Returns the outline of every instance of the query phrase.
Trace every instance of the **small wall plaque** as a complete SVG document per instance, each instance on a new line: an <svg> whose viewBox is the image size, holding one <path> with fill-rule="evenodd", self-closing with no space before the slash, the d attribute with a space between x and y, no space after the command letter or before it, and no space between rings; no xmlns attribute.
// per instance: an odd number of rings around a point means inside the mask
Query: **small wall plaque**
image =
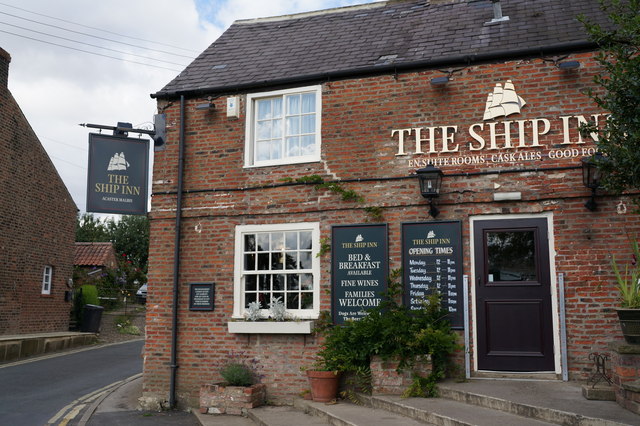
<svg viewBox="0 0 640 426"><path fill-rule="evenodd" d="M214 283L190 283L189 311L214 311Z"/></svg>

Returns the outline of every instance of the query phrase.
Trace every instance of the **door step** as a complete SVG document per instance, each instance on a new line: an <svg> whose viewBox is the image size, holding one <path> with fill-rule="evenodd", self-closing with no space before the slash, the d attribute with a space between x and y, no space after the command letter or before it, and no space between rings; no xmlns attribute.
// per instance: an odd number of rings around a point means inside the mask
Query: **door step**
<svg viewBox="0 0 640 426"><path fill-rule="evenodd" d="M472 380L460 383L449 381L438 384L440 398L448 399L475 406L489 408L529 418L533 418L553 424L572 425L607 426L634 425L640 424L640 416L633 413L619 406L616 402L608 401L587 400L582 393L582 384L573 382L521 380Z"/></svg>
<svg viewBox="0 0 640 426"><path fill-rule="evenodd" d="M399 396L373 396L359 395L362 405L357 405L347 402L327 404L298 399L294 401L294 407L265 407L249 410L249 417L256 424L263 426L333 425L338 426L417 426L421 425L456 426L498 426L502 425L537 426L556 424L578 426L616 426L640 424L640 417L609 401L589 401L582 396L582 389L579 383L502 380L498 381L482 380L473 380L464 383L446 382L439 385L440 398L403 398Z"/></svg>
<svg viewBox="0 0 640 426"><path fill-rule="evenodd" d="M329 425L336 426L368 426L372 425L379 426L424 426L426 423L385 410L344 402L333 404L326 404L299 399L294 402L294 407L260 407L248 411L248 416L256 424L262 426L325 426Z"/></svg>

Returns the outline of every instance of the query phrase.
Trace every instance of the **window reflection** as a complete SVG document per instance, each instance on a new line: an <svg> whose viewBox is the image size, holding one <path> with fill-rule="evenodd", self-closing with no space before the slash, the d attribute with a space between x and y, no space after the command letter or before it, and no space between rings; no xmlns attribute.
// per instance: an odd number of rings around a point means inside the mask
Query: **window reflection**
<svg viewBox="0 0 640 426"><path fill-rule="evenodd" d="M488 231L486 235L488 270L487 282L514 281L532 281L537 279L535 235L534 231L522 230L524 231Z"/></svg>

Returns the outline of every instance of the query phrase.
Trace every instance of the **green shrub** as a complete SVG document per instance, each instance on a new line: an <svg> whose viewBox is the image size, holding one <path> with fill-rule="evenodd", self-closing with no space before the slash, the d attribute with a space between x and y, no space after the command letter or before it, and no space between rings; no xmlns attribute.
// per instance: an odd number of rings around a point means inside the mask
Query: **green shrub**
<svg viewBox="0 0 640 426"><path fill-rule="evenodd" d="M88 304L95 305L99 305L98 292L97 287L94 285L87 284L80 287L80 294L82 306Z"/></svg>
<svg viewBox="0 0 640 426"><path fill-rule="evenodd" d="M79 329L81 327L84 307L87 304L98 305L99 303L98 295L96 286L93 285L86 284L75 290L73 305L72 317L75 319L76 325Z"/></svg>
<svg viewBox="0 0 640 426"><path fill-rule="evenodd" d="M324 345L319 354L319 365L322 369L333 371L353 372L359 375L368 370L371 357L377 355L386 360L393 358L399 361L399 371L412 367L417 357L423 355L431 355L433 368L427 383L416 383L416 393L433 394L433 390L429 389L431 384L443 377L449 362L449 355L457 349L457 334L453 332L447 319L447 313L442 307L439 295L434 293L425 300L421 310L412 310L396 301L400 299L402 288L397 279L401 271L393 271L388 288L379 306L368 311L368 315L356 321L347 321L344 325L336 326L329 324L320 327L320 333L325 335Z"/></svg>
<svg viewBox="0 0 640 426"><path fill-rule="evenodd" d="M244 364L238 363L232 363L227 365L221 369L220 373L227 384L231 386L251 386L254 382L254 375L252 371L249 367Z"/></svg>

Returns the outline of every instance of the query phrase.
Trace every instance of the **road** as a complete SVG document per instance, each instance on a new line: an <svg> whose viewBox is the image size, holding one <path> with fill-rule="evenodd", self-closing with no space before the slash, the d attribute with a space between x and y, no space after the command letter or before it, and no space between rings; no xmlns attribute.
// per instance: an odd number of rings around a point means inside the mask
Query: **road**
<svg viewBox="0 0 640 426"><path fill-rule="evenodd" d="M0 366L0 424L16 426L26 426L56 424L62 423L60 417L56 418L63 408L76 405L78 399L111 384L142 372L141 350L144 343L141 339L120 344L98 347L62 355L58 354L32 361L28 360Z"/></svg>

